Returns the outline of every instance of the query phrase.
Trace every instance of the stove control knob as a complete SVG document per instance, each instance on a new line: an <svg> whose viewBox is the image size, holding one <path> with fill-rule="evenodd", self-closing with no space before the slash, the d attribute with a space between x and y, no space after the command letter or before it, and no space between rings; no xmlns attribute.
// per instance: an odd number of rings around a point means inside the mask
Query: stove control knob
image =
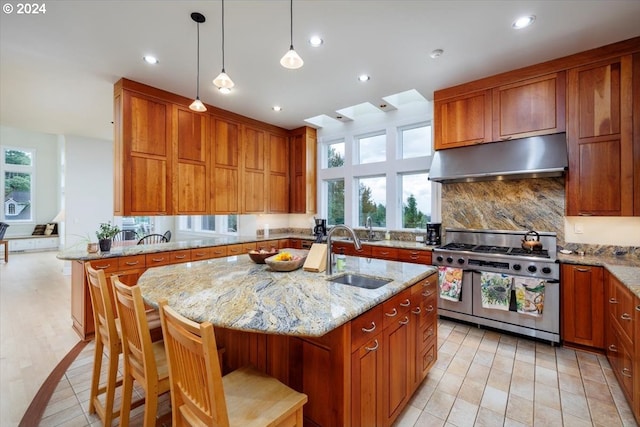
<svg viewBox="0 0 640 427"><path fill-rule="evenodd" d="M465 260L463 258L459 258L457 261L459 265L460 264L461 265L465 263Z"/></svg>
<svg viewBox="0 0 640 427"><path fill-rule="evenodd" d="M447 263L451 263L453 262L453 258L451 257L447 257L446 259Z"/></svg>
<svg viewBox="0 0 640 427"><path fill-rule="evenodd" d="M436 259L438 262L442 262L443 261L443 257L440 255L439 254L436 258Z"/></svg>
<svg viewBox="0 0 640 427"><path fill-rule="evenodd" d="M542 270L543 273L546 274L550 274L551 272L551 268L547 267L543 267Z"/></svg>
<svg viewBox="0 0 640 427"><path fill-rule="evenodd" d="M532 265L527 268L529 272L534 273L538 270L537 269L536 266Z"/></svg>
<svg viewBox="0 0 640 427"><path fill-rule="evenodd" d="M519 264L514 264L513 266L513 270L516 270L517 271L521 270L521 265Z"/></svg>

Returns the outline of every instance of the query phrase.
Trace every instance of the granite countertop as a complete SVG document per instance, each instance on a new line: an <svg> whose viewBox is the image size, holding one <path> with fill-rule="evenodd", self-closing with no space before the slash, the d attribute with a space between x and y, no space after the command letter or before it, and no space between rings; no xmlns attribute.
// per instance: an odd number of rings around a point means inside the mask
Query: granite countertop
<svg viewBox="0 0 640 427"><path fill-rule="evenodd" d="M157 308L158 301L163 298L181 314L197 322L210 321L214 326L246 331L299 336L321 336L437 271L436 267L426 265L353 257L347 257L345 271L392 279L393 281L377 289L370 290L329 282L325 273L311 273L301 269L288 273L274 272L266 265L253 263L248 256L244 255L149 268L138 280L145 302Z"/></svg>
<svg viewBox="0 0 640 427"><path fill-rule="evenodd" d="M559 253L558 258L561 263L598 266L601 266L605 268L632 291L640 299L640 259L636 257L626 256L589 255L565 254Z"/></svg>

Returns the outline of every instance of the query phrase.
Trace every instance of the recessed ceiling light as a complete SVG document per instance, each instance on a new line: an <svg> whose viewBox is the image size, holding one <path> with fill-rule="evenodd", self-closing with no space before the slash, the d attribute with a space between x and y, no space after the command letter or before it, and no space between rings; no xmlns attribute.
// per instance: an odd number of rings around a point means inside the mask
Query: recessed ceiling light
<svg viewBox="0 0 640 427"><path fill-rule="evenodd" d="M154 56L150 55L146 55L142 57L144 61L149 64L156 64L159 62L157 58Z"/></svg>
<svg viewBox="0 0 640 427"><path fill-rule="evenodd" d="M525 16L517 18L512 24L512 28L517 29L521 29L529 26L534 23L535 19L536 19L535 15L528 15L530 16Z"/></svg>
<svg viewBox="0 0 640 427"><path fill-rule="evenodd" d="M358 80L361 82L365 82L369 80L370 80L370 76L366 74L362 74L358 76Z"/></svg>
<svg viewBox="0 0 640 427"><path fill-rule="evenodd" d="M436 59L443 55L444 51L441 49L435 49L430 53L430 57L433 59Z"/></svg>
<svg viewBox="0 0 640 427"><path fill-rule="evenodd" d="M317 47L323 44L323 39L319 36L315 35L309 38L309 44L314 47Z"/></svg>
<svg viewBox="0 0 640 427"><path fill-rule="evenodd" d="M278 112L282 111L282 107L277 105L274 105L272 108L273 111Z"/></svg>

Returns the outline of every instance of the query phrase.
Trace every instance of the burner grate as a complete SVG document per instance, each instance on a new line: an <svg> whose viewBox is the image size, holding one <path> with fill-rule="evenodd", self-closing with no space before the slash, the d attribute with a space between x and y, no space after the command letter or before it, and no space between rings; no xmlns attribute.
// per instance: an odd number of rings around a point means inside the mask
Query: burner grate
<svg viewBox="0 0 640 427"><path fill-rule="evenodd" d="M504 254L508 253L511 248L502 246L481 245L474 248L473 252L483 253Z"/></svg>
<svg viewBox="0 0 640 427"><path fill-rule="evenodd" d="M513 248L509 251L509 255L522 256L527 256L545 258L550 258L548 250L535 250L531 251L523 248Z"/></svg>
<svg viewBox="0 0 640 427"><path fill-rule="evenodd" d="M455 250L468 251L472 250L476 245L474 244L461 243L451 242L441 247L441 249L451 250Z"/></svg>

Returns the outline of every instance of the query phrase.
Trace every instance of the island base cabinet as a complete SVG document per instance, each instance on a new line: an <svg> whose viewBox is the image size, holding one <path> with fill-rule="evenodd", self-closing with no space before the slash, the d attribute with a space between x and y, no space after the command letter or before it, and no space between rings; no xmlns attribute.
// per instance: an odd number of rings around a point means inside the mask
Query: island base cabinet
<svg viewBox="0 0 640 427"><path fill-rule="evenodd" d="M381 426L380 421L384 414L380 397L383 393L383 344L382 335L378 334L375 338L364 344L352 353L351 365L352 373L351 385L352 389L352 413L352 426Z"/></svg>

